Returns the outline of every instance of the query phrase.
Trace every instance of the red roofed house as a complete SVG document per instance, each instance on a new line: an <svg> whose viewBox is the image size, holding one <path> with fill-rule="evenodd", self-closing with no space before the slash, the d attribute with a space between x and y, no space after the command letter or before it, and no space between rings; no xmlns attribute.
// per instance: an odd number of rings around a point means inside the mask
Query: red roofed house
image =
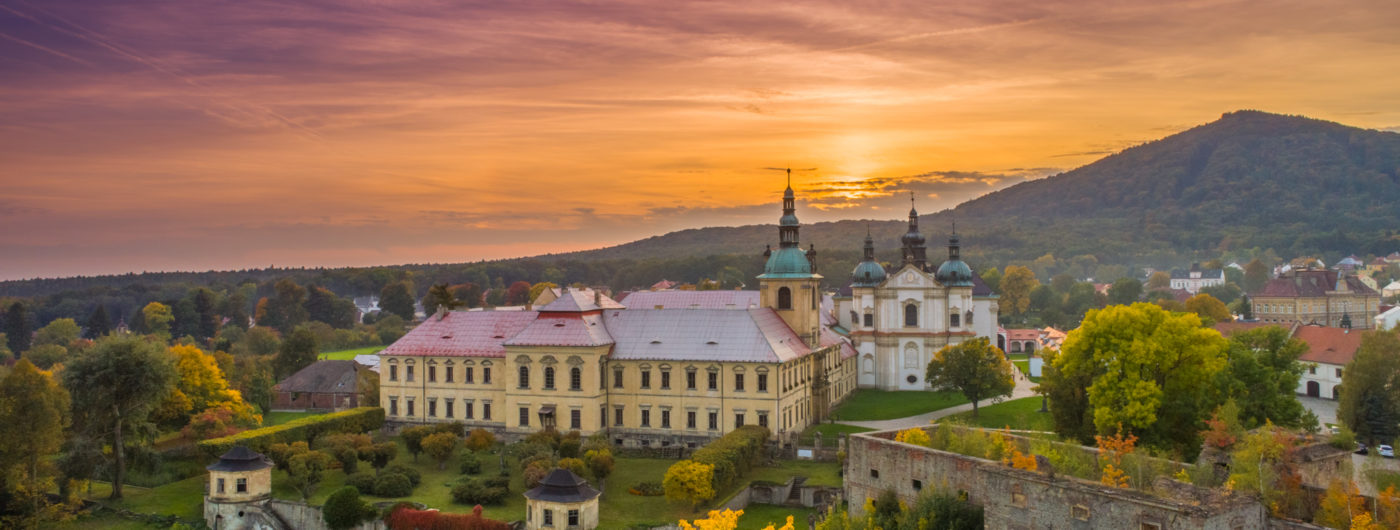
<svg viewBox="0 0 1400 530"><path fill-rule="evenodd" d="M1270 279L1260 290L1248 294L1254 305L1254 315L1262 322L1280 324L1313 324L1332 327L1342 327L1344 316L1353 328L1362 329L1371 327L1380 302L1380 293L1365 284L1355 277L1331 270L1305 269L1291 271L1278 278Z"/></svg>
<svg viewBox="0 0 1400 530"><path fill-rule="evenodd" d="M789 439L827 416L829 409L857 388L856 351L821 298L818 275L810 268L814 251L799 249L790 188L785 197L780 248L771 252L757 291L671 291L631 293L625 306L600 292L563 288L546 303L525 311L443 311L431 317L380 353L381 401L391 428L422 423L459 421L515 438L550 427L590 434L603 432L617 444L632 446L701 445L738 427L754 423L769 428L777 439Z"/></svg>
<svg viewBox="0 0 1400 530"><path fill-rule="evenodd" d="M1308 343L1309 349L1299 360L1307 366L1303 375L1297 393L1313 397L1324 397L1337 400L1345 366L1352 361L1361 341L1362 331L1343 328L1312 326L1298 326L1293 333L1293 337Z"/></svg>

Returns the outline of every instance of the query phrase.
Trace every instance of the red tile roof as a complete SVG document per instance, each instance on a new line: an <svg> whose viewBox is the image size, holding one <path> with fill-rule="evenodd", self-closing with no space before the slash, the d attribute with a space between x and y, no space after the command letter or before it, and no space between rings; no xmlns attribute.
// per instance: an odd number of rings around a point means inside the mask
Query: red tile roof
<svg viewBox="0 0 1400 530"><path fill-rule="evenodd" d="M1251 293L1251 297L1324 297L1328 291L1334 290L1337 285L1337 272L1328 270L1300 270L1283 277L1270 279L1261 290ZM1344 279L1349 290L1358 294L1379 295L1375 291L1355 277L1349 276Z"/></svg>
<svg viewBox="0 0 1400 530"><path fill-rule="evenodd" d="M1362 331L1341 328L1310 326L1301 326L1294 332L1294 337L1304 341L1309 345L1309 351L1300 357L1300 361L1322 363L1336 365L1345 365L1352 360L1361 342Z"/></svg>
<svg viewBox="0 0 1400 530"><path fill-rule="evenodd" d="M625 307L610 298L590 289L564 289L559 292L559 297L545 306L536 309L541 312L572 312L595 311L601 309L621 309Z"/></svg>
<svg viewBox="0 0 1400 530"><path fill-rule="evenodd" d="M432 316L394 343L380 352L380 356L450 356L473 357L505 357L504 340L516 335L534 321L538 313L534 311L448 311L442 317Z"/></svg>
<svg viewBox="0 0 1400 530"><path fill-rule="evenodd" d="M1007 339L1010 340L1039 340L1041 332L1037 329L1006 329Z"/></svg>
<svg viewBox="0 0 1400 530"><path fill-rule="evenodd" d="M1287 326L1259 321L1233 321L1229 322L1223 322L1215 323L1213 327L1225 337L1227 338L1237 333L1268 326L1275 326L1287 328Z"/></svg>
<svg viewBox="0 0 1400 530"><path fill-rule="evenodd" d="M506 340L504 344L510 346L600 346L614 343L603 322L603 316L597 313L577 314L556 314L542 313L539 318L524 328L521 332Z"/></svg>
<svg viewBox="0 0 1400 530"><path fill-rule="evenodd" d="M684 310L651 310L639 309L606 312L606 325L615 342L612 359L625 360L716 361L731 362L785 362L810 354L811 350L771 308L761 308L744 311L706 309Z"/></svg>

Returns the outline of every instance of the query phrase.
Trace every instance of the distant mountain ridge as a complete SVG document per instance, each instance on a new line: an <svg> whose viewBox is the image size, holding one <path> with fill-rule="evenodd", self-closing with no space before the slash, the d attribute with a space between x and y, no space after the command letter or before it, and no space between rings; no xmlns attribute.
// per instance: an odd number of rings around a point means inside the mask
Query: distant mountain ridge
<svg viewBox="0 0 1400 530"><path fill-rule="evenodd" d="M946 235L938 232L955 212L969 259L995 263L1032 259L1050 252L1058 256L1095 255L1100 262L1133 263L1178 262L1224 250L1273 248L1280 254L1389 253L1400 248L1393 231L1400 227L1400 134L1357 128L1315 119L1248 110L1226 113L1219 120L1119 152L1072 171L1011 186L961 204L954 209L920 217L931 247L941 245ZM630 258L758 252L774 239L771 224L684 230L607 248L558 255L578 259ZM818 250L857 251L869 223L883 255L896 248L902 221L842 221L805 225L802 233L803 243L816 243Z"/></svg>

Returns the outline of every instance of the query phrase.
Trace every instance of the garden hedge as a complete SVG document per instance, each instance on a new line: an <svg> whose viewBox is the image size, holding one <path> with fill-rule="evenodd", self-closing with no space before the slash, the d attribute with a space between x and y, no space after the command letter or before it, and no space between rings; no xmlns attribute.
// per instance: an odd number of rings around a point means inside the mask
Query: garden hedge
<svg viewBox="0 0 1400 530"><path fill-rule="evenodd" d="M245 431L229 436L202 441L197 444L200 450L210 457L217 458L237 445L243 445L257 452L266 453L270 446L277 443L291 443L304 440L310 444L320 435L334 433L348 433L357 434L381 428L385 420L385 410L379 407L361 407L343 411L299 418L279 425Z"/></svg>
<svg viewBox="0 0 1400 530"><path fill-rule="evenodd" d="M717 491L732 484L733 482L759 464L763 453L763 448L771 433L767 428L755 425L746 425L730 432L695 451L689 460L714 466L714 486Z"/></svg>

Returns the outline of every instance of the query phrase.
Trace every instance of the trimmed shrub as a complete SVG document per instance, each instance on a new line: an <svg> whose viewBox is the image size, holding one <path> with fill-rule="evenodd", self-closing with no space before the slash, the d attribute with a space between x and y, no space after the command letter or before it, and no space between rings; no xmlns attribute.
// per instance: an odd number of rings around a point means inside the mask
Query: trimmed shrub
<svg viewBox="0 0 1400 530"><path fill-rule="evenodd" d="M481 473L482 467L482 460L473 452L468 451L464 455L460 467L460 472L463 474L470 474L472 475Z"/></svg>
<svg viewBox="0 0 1400 530"><path fill-rule="evenodd" d="M376 478L374 474L366 472L359 472L347 476L345 481L346 485L353 487L362 494L367 495L374 493L374 487L376 482Z"/></svg>
<svg viewBox="0 0 1400 530"><path fill-rule="evenodd" d="M342 530L351 528L364 521L372 519L377 515L377 511L370 505L360 499L360 493L355 487L347 486L336 491L329 496L323 507L323 518L332 530Z"/></svg>
<svg viewBox="0 0 1400 530"><path fill-rule="evenodd" d="M465 447L473 451L485 451L495 445L496 439L492 433L481 428L476 428L471 431L464 442Z"/></svg>
<svg viewBox="0 0 1400 530"><path fill-rule="evenodd" d="M300 418L278 425L245 431L229 436L202 441L197 444L201 452L215 459L237 445L243 445L255 451L265 453L271 445L278 443L290 443L299 441L312 442L320 435L334 433L361 433L381 428L385 418L385 411L379 407L361 407L350 410Z"/></svg>
<svg viewBox="0 0 1400 530"><path fill-rule="evenodd" d="M384 469L384 473L389 473L402 475L409 479L413 487L415 487L421 483L421 473L417 470L403 464L393 464Z"/></svg>
<svg viewBox="0 0 1400 530"><path fill-rule="evenodd" d="M714 467L714 489L720 490L726 487L758 465L762 456L764 445L771 434L767 428L755 425L745 425L711 442L693 453L691 460Z"/></svg>
<svg viewBox="0 0 1400 530"><path fill-rule="evenodd" d="M387 472L379 476L374 485L374 495L381 497L405 497L412 493L414 486L410 478L402 474Z"/></svg>
<svg viewBox="0 0 1400 530"><path fill-rule="evenodd" d="M489 505L502 504L510 493L508 488L492 484L490 480L477 478L463 481L452 488L451 494L455 502L462 504L470 504Z"/></svg>

